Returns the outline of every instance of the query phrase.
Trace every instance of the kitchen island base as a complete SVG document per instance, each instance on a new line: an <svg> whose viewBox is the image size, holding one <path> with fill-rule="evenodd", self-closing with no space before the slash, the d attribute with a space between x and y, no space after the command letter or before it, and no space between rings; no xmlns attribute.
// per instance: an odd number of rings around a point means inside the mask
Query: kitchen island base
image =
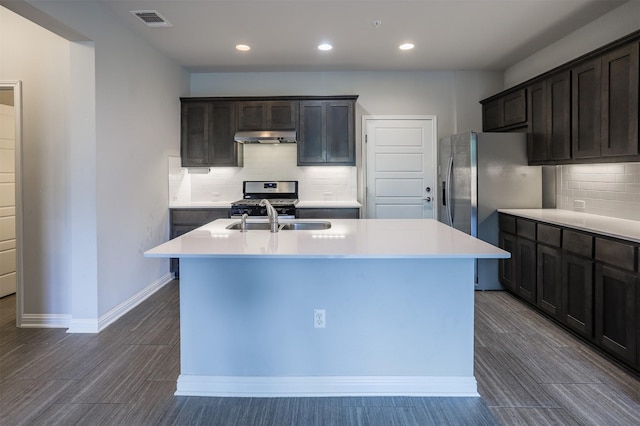
<svg viewBox="0 0 640 426"><path fill-rule="evenodd" d="M181 257L180 301L181 319L181 370L175 395L269 397L290 396L478 396L473 367L474 259L470 257L458 258L321 258L256 256L248 257ZM326 328L314 328L314 309L323 309L326 313Z"/></svg>

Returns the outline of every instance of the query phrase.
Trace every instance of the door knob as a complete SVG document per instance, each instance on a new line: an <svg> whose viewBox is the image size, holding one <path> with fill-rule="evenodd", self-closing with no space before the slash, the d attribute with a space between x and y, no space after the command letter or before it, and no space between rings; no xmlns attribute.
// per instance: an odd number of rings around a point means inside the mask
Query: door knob
<svg viewBox="0 0 640 426"><path fill-rule="evenodd" d="M423 198L423 201L430 202L432 201L431 197L427 197Z"/></svg>

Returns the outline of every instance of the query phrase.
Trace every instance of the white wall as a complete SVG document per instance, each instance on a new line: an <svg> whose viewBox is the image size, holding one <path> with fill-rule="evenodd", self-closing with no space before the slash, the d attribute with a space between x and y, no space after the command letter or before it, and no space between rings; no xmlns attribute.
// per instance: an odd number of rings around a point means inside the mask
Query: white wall
<svg viewBox="0 0 640 426"><path fill-rule="evenodd" d="M527 80L552 69L604 45L640 29L640 0L630 0L628 2L579 29L569 35L510 67L504 73L504 89L512 87Z"/></svg>
<svg viewBox="0 0 640 426"><path fill-rule="evenodd" d="M466 130L482 130L482 116L479 101L501 90L503 74L499 72L475 71L432 71L428 72L339 72L241 73L213 73L191 74L191 96L312 95L359 95L356 110L356 155L359 174L348 173L343 176L350 180L343 185L349 188L362 183L361 119L363 115L436 115L438 122L438 138ZM314 182L321 182L329 171L316 168L305 168L303 177ZM293 174L301 173L287 156L279 167L291 169ZM316 197L324 192L324 188L316 184L317 190L311 196ZM221 186L211 188L210 192L228 192ZM197 188L192 187L192 193L201 191Z"/></svg>
<svg viewBox="0 0 640 426"><path fill-rule="evenodd" d="M34 3L47 14L89 38L89 43L70 43L0 7L3 38L0 78L22 80L24 85L25 168L25 281L38 289L25 291L25 311L36 314L74 314L73 320L94 322L105 317L156 281L168 276L168 261L145 259L142 252L168 239L168 196L166 158L179 153L179 97L188 94L188 73L121 26L108 10L93 2Z"/></svg>
<svg viewBox="0 0 640 426"><path fill-rule="evenodd" d="M0 6L0 80L22 80L23 116L22 146L24 246L23 266L24 298L24 313L31 314L65 315L70 313L70 275L69 208L68 173L71 167L68 159L69 119L68 113L69 73L69 43Z"/></svg>

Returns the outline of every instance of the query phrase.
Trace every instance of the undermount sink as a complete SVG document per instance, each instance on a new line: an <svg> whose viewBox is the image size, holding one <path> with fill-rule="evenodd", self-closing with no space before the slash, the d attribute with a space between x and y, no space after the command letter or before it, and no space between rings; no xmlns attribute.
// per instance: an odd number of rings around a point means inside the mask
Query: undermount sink
<svg viewBox="0 0 640 426"><path fill-rule="evenodd" d="M327 221L318 221L308 222L294 222L280 223L279 228L281 230L325 230L331 228L331 223ZM270 230L270 224L267 222L246 222L246 230ZM241 222L234 222L226 227L226 229L235 230L241 230Z"/></svg>
<svg viewBox="0 0 640 426"><path fill-rule="evenodd" d="M327 221L320 221L318 222L293 222L282 224L281 227L282 230L323 230L331 228L331 223Z"/></svg>
<svg viewBox="0 0 640 426"><path fill-rule="evenodd" d="M267 222L247 222L246 225L246 229L249 230L270 230L270 224ZM241 229L241 222L235 222L227 226L226 229L237 230Z"/></svg>

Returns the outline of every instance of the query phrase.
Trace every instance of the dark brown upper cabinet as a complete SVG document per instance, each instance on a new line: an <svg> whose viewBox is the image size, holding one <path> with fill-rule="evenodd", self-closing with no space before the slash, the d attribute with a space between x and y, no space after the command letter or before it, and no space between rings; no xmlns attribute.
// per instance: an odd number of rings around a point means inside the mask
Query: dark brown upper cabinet
<svg viewBox="0 0 640 426"><path fill-rule="evenodd" d="M599 58L574 67L572 71L572 86L573 90L572 103L572 157L577 159L584 158L594 158L600 156L600 129L602 116L601 59Z"/></svg>
<svg viewBox="0 0 640 426"><path fill-rule="evenodd" d="M638 65L638 53L639 43L632 43L574 68L573 125L574 134L573 141L573 158L584 158L613 157L639 155L638 141L638 82L639 78Z"/></svg>
<svg viewBox="0 0 640 426"><path fill-rule="evenodd" d="M315 165L355 165L355 125L354 118L355 98L350 100L313 100L300 102L300 115L298 139L298 165L304 166Z"/></svg>
<svg viewBox="0 0 640 426"><path fill-rule="evenodd" d="M233 167L242 165L242 146L234 141L236 123L235 114L235 103L224 101L193 101L183 100L181 107L181 161L183 167Z"/></svg>
<svg viewBox="0 0 640 426"><path fill-rule="evenodd" d="M237 103L238 130L244 131L249 130L295 130L298 117L298 101L242 101Z"/></svg>
<svg viewBox="0 0 640 426"><path fill-rule="evenodd" d="M520 89L487 101L483 103L483 131L494 131L507 130L525 125L527 120L527 96L526 89Z"/></svg>
<svg viewBox="0 0 640 426"><path fill-rule="evenodd" d="M528 137L528 156L530 164L542 164L553 163L559 160L565 160L571 158L571 86L570 71L565 71L552 76L529 87L528 92L528 122L529 126Z"/></svg>
<svg viewBox="0 0 640 426"><path fill-rule="evenodd" d="M601 148L601 156L614 156L636 155L640 154L638 141L639 93L639 53L640 43L636 42L605 55L602 59L602 101Z"/></svg>
<svg viewBox="0 0 640 426"><path fill-rule="evenodd" d="M640 161L639 115L640 81L640 30L628 35L508 90L481 101L483 112L483 131L518 131L525 125L528 131L528 155L530 164L562 164ZM525 90L524 94L527 103L525 123L517 123L521 108L518 94Z"/></svg>

